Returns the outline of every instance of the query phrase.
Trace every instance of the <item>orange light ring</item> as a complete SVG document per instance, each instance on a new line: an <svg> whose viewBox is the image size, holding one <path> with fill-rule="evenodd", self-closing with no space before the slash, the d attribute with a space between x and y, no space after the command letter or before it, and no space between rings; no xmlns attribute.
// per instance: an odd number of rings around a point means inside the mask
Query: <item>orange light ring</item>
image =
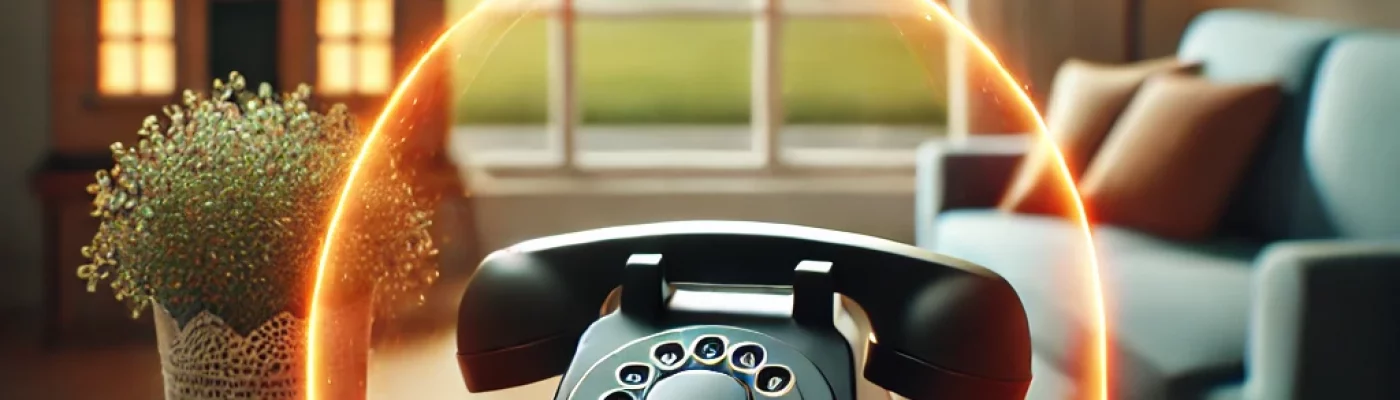
<svg viewBox="0 0 1400 400"><path fill-rule="evenodd" d="M957 33L971 43L978 53L987 58L996 69L999 77L1012 87L1018 101L1030 111L1039 129L1036 134L1052 148L1056 166L1073 197L1075 217L1089 251L1090 267L1088 271L1092 292L1091 306L1095 323L1091 330L1094 354L1090 356L1094 370L1089 372L1088 399L1107 400L1108 393L1106 313L1099 263L1086 210L1062 152L1057 144L1047 134L1048 129L1034 102L986 43L952 14L946 7L931 0L922 0L946 25L954 27ZM478 12L497 0L486 0L441 33L402 79L391 95L361 147L344 184L329 223L318 261L309 314L306 393L309 400L319 400L317 389L321 380L317 366L321 350L317 339L321 323L320 302L330 254L344 210L360 171L372 148L369 144L382 132L390 117L427 62L436 55L457 30L469 23Z"/></svg>
<svg viewBox="0 0 1400 400"><path fill-rule="evenodd" d="M317 339L323 322L320 310L320 305L327 267L340 222L362 166L368 158L373 146L370 146L381 133L395 110L403 100L405 94L430 59L444 47L455 31L468 24L478 12L497 0L486 0L441 33L403 77L388 99L361 147L342 187L328 226L317 264L308 321L307 361L305 367L307 400L319 400L318 391L321 379L319 375L318 362L321 352L321 345Z"/></svg>
<svg viewBox="0 0 1400 400"><path fill-rule="evenodd" d="M1091 307L1095 326L1091 327L1093 353L1090 357L1092 370L1088 374L1088 378L1093 380L1086 385L1089 392L1085 398L1099 400L1106 400L1108 396L1107 328L1104 293L1102 283L1100 265L1085 205L1060 147L1048 134L1048 128L1035 103L990 47L968 27L962 23L945 7L931 0L923 0L945 23L956 28L957 33L967 39L979 53L990 61L1001 78L1012 87L1018 101L1030 111L1039 129L1036 133L1043 143L1049 144L1058 171L1072 195L1075 213L1074 217L1079 227L1089 254L1090 266L1088 273L1092 290Z"/></svg>

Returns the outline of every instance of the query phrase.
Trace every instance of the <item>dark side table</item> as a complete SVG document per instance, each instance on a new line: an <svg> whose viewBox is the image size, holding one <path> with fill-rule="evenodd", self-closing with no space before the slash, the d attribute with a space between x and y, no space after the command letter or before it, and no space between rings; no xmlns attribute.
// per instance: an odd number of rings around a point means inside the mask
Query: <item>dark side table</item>
<svg viewBox="0 0 1400 400"><path fill-rule="evenodd" d="M91 241L98 227L98 220L90 216L93 196L86 192L87 185L95 182L96 170L110 168L113 164L110 154L80 155L73 156L52 154L32 174L32 188L41 201L43 228L44 307L45 344L50 347L65 347L71 345L104 345L148 340L155 336L148 316L133 320L125 305L115 300L108 286L100 284L95 293L88 293L85 282L76 276L77 267L85 262L79 250Z"/></svg>

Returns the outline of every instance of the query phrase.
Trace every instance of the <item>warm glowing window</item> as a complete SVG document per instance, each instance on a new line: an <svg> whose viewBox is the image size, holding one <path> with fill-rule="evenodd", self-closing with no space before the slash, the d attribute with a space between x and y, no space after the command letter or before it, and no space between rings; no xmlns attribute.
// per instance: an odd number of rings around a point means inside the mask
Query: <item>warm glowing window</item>
<svg viewBox="0 0 1400 400"><path fill-rule="evenodd" d="M99 7L100 22L98 52L98 90L105 95L127 96L138 95L162 95L172 93L175 86L175 60L173 0L100 0Z"/></svg>
<svg viewBox="0 0 1400 400"><path fill-rule="evenodd" d="M318 19L318 32L320 40L318 47L318 89L327 94L340 94L377 95L386 93L392 88L392 64L393 0L319 0Z"/></svg>

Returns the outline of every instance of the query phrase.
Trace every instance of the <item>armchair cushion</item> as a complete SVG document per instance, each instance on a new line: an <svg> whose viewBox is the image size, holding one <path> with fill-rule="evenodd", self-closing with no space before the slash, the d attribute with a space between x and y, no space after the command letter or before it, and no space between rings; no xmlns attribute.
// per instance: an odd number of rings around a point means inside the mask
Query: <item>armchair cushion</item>
<svg viewBox="0 0 1400 400"><path fill-rule="evenodd" d="M1250 377L1245 394L1252 399L1395 399L1400 396L1400 322L1400 239L1385 241L1322 241L1281 242L1270 246L1260 258L1251 328Z"/></svg>
<svg viewBox="0 0 1400 400"><path fill-rule="evenodd" d="M1114 398L1182 398L1199 398L1210 387L1242 379L1253 258L1261 247L1253 243L1223 240L1199 243L1172 242L1120 227L1100 226L1095 231L1104 269L1103 278L1109 304L1110 351L1116 388ZM972 261L1000 273L1016 288L1027 311L1036 357L1062 369L1065 375L1076 376L1083 361L1082 345L1092 316L1086 294L1089 289L1084 273L1089 260L1079 228L1059 217L1002 213L995 210L959 210L941 214L933 227L933 242L920 244L932 250Z"/></svg>

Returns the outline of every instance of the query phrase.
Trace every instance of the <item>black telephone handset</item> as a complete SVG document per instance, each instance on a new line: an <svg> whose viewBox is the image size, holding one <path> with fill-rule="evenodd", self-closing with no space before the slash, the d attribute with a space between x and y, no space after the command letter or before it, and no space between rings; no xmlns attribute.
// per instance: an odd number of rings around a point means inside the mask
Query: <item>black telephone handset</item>
<svg viewBox="0 0 1400 400"><path fill-rule="evenodd" d="M848 343L839 339L832 322L834 294L842 294L865 309L872 333L868 341L864 375L871 383L910 399L1023 399L1030 383L1030 340L1026 316L1016 293L1003 278L980 266L883 239L815 228L765 223L718 221L685 221L606 228L532 240L491 254L478 268L462 297L458 325L458 360L469 391L482 392L519 386L564 374L555 399L602 399L763 398L854 399L852 355ZM620 310L600 318L600 306L620 286ZM786 301L782 315L771 315L773 299ZM764 294L710 288L767 288Z"/></svg>

